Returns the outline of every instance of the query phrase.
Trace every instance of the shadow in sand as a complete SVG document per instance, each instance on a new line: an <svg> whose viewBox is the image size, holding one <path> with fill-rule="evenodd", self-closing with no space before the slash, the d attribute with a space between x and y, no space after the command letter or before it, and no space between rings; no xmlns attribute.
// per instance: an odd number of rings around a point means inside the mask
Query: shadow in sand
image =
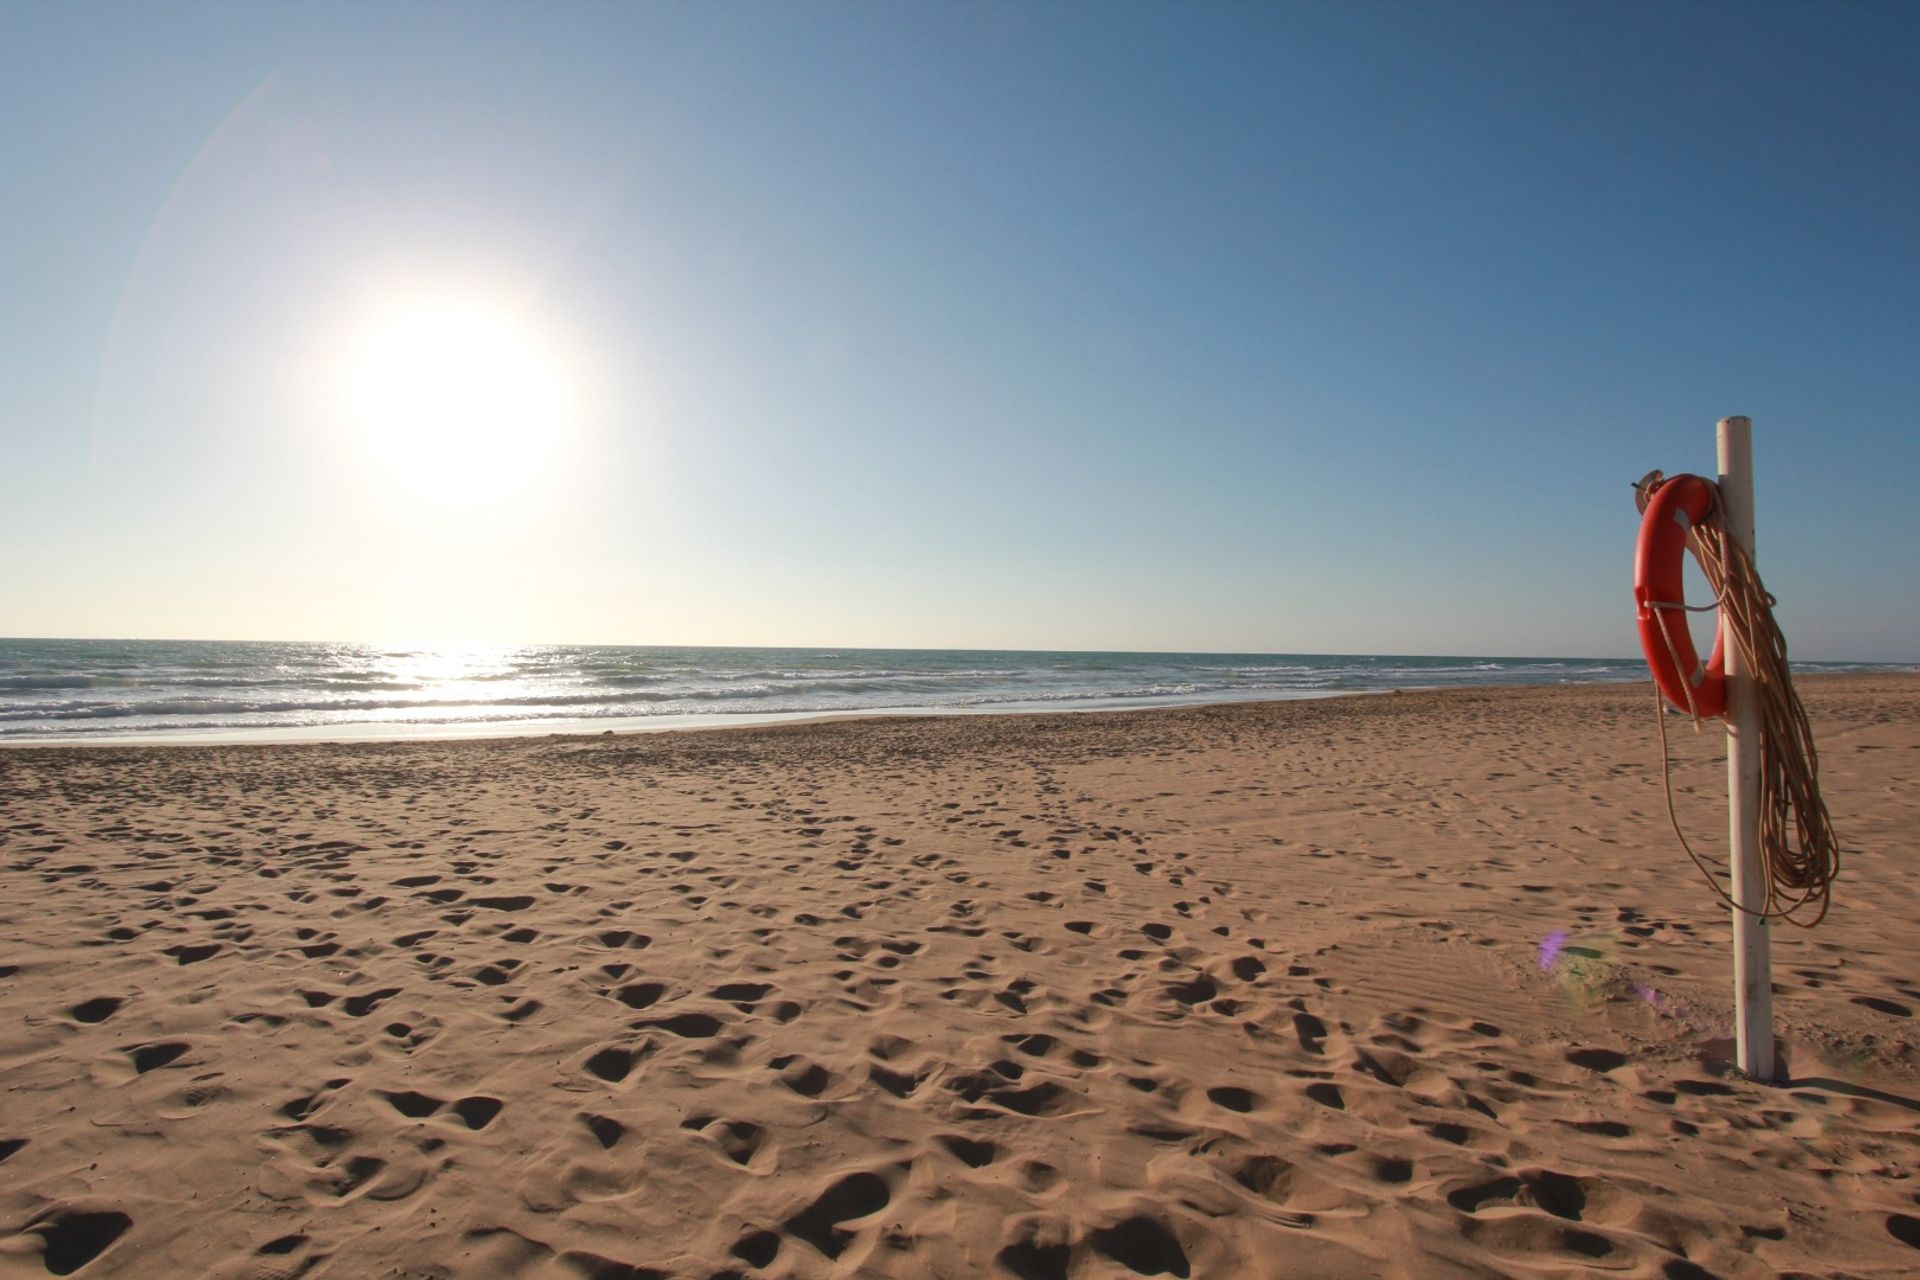
<svg viewBox="0 0 1920 1280"><path fill-rule="evenodd" d="M1697 1057L1703 1067L1718 1075L1734 1067L1737 1057L1736 1042L1730 1037L1721 1037L1704 1041L1698 1048ZM1774 1037L1774 1072L1772 1080L1763 1080L1740 1073L1742 1078L1753 1079L1757 1083L1785 1087L1792 1079L1789 1045L1782 1038Z"/></svg>
<svg viewBox="0 0 1920 1280"><path fill-rule="evenodd" d="M1816 1088L1830 1092L1882 1102L1911 1111L1920 1112L1920 1101L1878 1089L1827 1077L1799 1077L1788 1079L1786 1088Z"/></svg>

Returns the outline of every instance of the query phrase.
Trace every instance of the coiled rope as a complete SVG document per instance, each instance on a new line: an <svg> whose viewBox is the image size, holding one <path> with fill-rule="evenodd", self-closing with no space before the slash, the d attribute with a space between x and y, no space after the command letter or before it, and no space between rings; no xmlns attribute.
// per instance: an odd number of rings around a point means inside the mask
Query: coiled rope
<svg viewBox="0 0 1920 1280"><path fill-rule="evenodd" d="M1719 875L1698 856L1685 836L1675 810L1663 696L1655 689L1667 811L1675 836L1717 896L1736 910L1809 928L1822 922L1831 904L1831 886L1840 869L1840 851L1818 783L1818 757L1806 711L1792 683L1786 641L1773 617L1774 597L1766 590L1747 552L1727 535L1716 486L1712 508L1690 531L1687 541L1715 596L1714 604L1690 607L1681 602L1649 602L1671 653L1667 616L1671 612L1719 609L1752 681L1760 711L1760 838L1766 897L1759 912L1741 905L1722 887ZM1636 485L1636 504L1642 514L1665 475L1653 470ZM1688 709L1698 733L1703 722L1688 693ZM1815 912L1811 919L1798 918L1807 909Z"/></svg>

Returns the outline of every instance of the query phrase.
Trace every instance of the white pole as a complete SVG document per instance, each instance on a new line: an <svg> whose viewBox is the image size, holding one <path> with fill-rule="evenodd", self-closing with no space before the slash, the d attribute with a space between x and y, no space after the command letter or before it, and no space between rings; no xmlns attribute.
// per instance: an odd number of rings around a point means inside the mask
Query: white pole
<svg viewBox="0 0 1920 1280"><path fill-rule="evenodd" d="M1766 897L1759 833L1760 769L1760 719L1757 693L1752 675L1733 640L1724 608L1720 620L1728 690L1727 726L1732 898L1743 910L1733 910L1737 1059L1739 1068L1755 1079L1772 1082L1774 1070L1769 921L1755 914L1763 909ZM1730 539L1753 557L1755 529L1750 420L1742 415L1721 419L1717 431L1719 489L1726 531Z"/></svg>

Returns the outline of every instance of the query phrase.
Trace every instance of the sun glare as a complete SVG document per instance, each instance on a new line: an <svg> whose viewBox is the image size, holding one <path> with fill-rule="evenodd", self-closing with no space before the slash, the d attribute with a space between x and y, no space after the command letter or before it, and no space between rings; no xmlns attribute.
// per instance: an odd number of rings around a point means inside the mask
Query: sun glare
<svg viewBox="0 0 1920 1280"><path fill-rule="evenodd" d="M342 378L343 412L377 471L413 494L453 503L503 498L525 491L547 468L572 425L573 389L551 342L525 314L492 299L448 296L409 300L389 307L353 330Z"/></svg>

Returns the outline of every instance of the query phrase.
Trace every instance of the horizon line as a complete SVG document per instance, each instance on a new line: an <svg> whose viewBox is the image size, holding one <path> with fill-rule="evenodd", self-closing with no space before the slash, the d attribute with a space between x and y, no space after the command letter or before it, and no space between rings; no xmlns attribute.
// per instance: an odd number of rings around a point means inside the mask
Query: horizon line
<svg viewBox="0 0 1920 1280"><path fill-rule="evenodd" d="M1642 655L1528 654L1253 649L1057 648L844 644L747 644L481 640L477 641L312 639L163 636L3 636L0 643L20 641L121 643L359 645L376 648L505 648L688 649L763 651L977 653L1152 656L1473 659L1517 661L1630 662ZM1796 662L1877 666L1920 666L1920 659L1796 658Z"/></svg>

